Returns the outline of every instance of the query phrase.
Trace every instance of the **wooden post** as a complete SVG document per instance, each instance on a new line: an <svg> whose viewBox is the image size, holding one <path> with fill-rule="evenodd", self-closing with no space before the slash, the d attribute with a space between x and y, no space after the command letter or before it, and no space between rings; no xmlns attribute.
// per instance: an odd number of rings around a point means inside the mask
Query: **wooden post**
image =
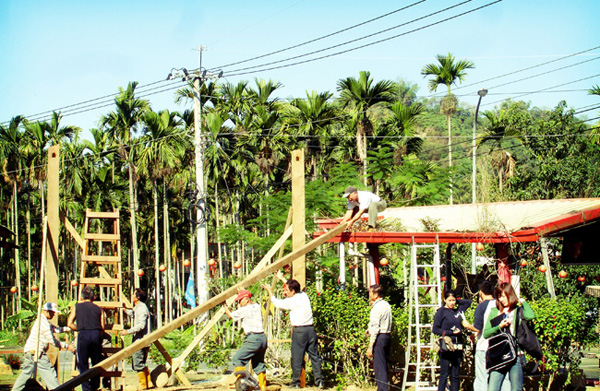
<svg viewBox="0 0 600 391"><path fill-rule="evenodd" d="M292 224L293 228L292 245L292 250L295 251L303 247L305 243L305 194L304 171L304 151L301 149L292 152L292 207L293 217ZM306 257L302 255L294 260L292 267L292 277L299 282L302 290L306 285Z"/></svg>
<svg viewBox="0 0 600 391"><path fill-rule="evenodd" d="M539 241L540 242L543 259L543 263L546 267L545 278L546 276L547 288L549 293L552 299L556 299L556 296L552 277L551 270L548 253L548 249L547 242L546 238L540 238Z"/></svg>
<svg viewBox="0 0 600 391"><path fill-rule="evenodd" d="M59 146L51 146L48 151L47 188L47 205L48 227L48 236L46 258L47 256L46 269L46 301L57 303L58 299L58 247L60 219L59 218L59 165L60 161ZM52 323L56 324L57 319L53 319Z"/></svg>

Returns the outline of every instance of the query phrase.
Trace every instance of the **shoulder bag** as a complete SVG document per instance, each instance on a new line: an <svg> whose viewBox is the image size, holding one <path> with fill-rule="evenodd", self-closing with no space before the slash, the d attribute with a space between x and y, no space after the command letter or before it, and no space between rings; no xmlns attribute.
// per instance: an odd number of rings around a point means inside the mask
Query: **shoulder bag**
<svg viewBox="0 0 600 391"><path fill-rule="evenodd" d="M535 332L524 317L523 312L523 308L520 307L516 309L517 313L515 317L516 321L516 337L518 346L525 351L535 359L542 359L543 353L539 340Z"/></svg>
<svg viewBox="0 0 600 391"><path fill-rule="evenodd" d="M494 335L488 339L489 345L485 355L486 361L486 368L488 372L495 371L501 371L514 365L517 360L517 346L515 338L510 334L505 331L500 331L499 333Z"/></svg>

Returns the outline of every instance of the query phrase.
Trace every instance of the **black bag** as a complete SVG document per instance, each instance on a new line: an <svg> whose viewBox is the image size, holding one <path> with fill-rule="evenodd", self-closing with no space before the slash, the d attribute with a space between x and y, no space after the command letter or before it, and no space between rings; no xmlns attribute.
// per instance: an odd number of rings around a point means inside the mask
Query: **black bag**
<svg viewBox="0 0 600 391"><path fill-rule="evenodd" d="M486 354L486 368L488 372L495 371L501 371L514 365L517 360L517 347L515 339L511 334L501 331L501 332L493 336L488 339L489 345Z"/></svg>
<svg viewBox="0 0 600 391"><path fill-rule="evenodd" d="M543 359L543 352L538 338L535 332L526 321L523 314L523 308L517 308L515 317L516 321L516 338L519 347L524 350L535 359Z"/></svg>
<svg viewBox="0 0 600 391"><path fill-rule="evenodd" d="M435 342L434 350L440 353L451 352L455 350L455 347L450 337L446 336L445 335L445 331L442 336L443 337L438 338Z"/></svg>

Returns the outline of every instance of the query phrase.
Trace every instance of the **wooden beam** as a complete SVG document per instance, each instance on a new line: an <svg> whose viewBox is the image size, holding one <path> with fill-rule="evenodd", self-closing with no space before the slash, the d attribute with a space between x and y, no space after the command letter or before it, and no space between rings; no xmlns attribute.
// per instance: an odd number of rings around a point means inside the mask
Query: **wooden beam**
<svg viewBox="0 0 600 391"><path fill-rule="evenodd" d="M305 205L304 150L300 149L292 151L292 206L293 216L292 225L293 229L292 248L295 251L303 247L305 242ZM300 283L301 289L304 289L306 285L306 261L303 254L294 260L292 268L292 277Z"/></svg>
<svg viewBox="0 0 600 391"><path fill-rule="evenodd" d="M224 309L220 308L212 317L211 319L197 335L184 351L173 361L172 370L177 370L183 362L193 350L212 329L225 313ZM285 232L259 262L250 274L250 276L263 268L268 264L275 253L279 248L283 248L286 240L292 235L292 228L288 225ZM232 304L235 296L231 296L226 301L228 305Z"/></svg>
<svg viewBox="0 0 600 391"><path fill-rule="evenodd" d="M60 219L63 223L68 231L76 242L81 248L83 250L85 245L84 241L65 215L62 212L58 215L60 215Z"/></svg>
<svg viewBox="0 0 600 391"><path fill-rule="evenodd" d="M171 367L171 375L174 371L177 377L185 386L189 387L193 386L191 384L183 372L177 368L178 369L173 369L173 361L171 357L162 344L159 340L155 340L154 344L161 354L162 354L166 361Z"/></svg>
<svg viewBox="0 0 600 391"><path fill-rule="evenodd" d="M169 323L133 343L119 352L109 357L83 373L59 386L55 391L62 391L71 390L85 381L100 374L117 363L124 360L129 357L135 352L161 338L182 325L193 320L209 310L222 303L237 293L238 289L246 288L263 279L285 265L289 264L299 257L304 255L342 232L346 227L341 225L306 244L305 246L289 254L267 266L262 270L251 274L246 279L222 292Z"/></svg>
<svg viewBox="0 0 600 391"><path fill-rule="evenodd" d="M58 258L60 219L59 218L59 180L60 150L60 146L51 146L48 150L47 181L47 207L48 229L48 236L46 258L46 301L58 303ZM57 319L53 319L51 323L56 324Z"/></svg>

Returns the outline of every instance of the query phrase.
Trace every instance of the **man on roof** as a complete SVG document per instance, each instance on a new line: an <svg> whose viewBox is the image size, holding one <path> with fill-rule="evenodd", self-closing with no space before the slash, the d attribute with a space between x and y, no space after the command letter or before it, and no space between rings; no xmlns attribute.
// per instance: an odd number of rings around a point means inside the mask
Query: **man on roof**
<svg viewBox="0 0 600 391"><path fill-rule="evenodd" d="M387 208L387 203L374 193L366 191L359 191L355 186L347 186L344 192L343 197L348 199L347 210L340 224L347 224L347 229L351 228L357 220L359 220L364 213L367 212L369 217L368 223L369 229L375 229L377 225L377 219L378 213L383 211Z"/></svg>

